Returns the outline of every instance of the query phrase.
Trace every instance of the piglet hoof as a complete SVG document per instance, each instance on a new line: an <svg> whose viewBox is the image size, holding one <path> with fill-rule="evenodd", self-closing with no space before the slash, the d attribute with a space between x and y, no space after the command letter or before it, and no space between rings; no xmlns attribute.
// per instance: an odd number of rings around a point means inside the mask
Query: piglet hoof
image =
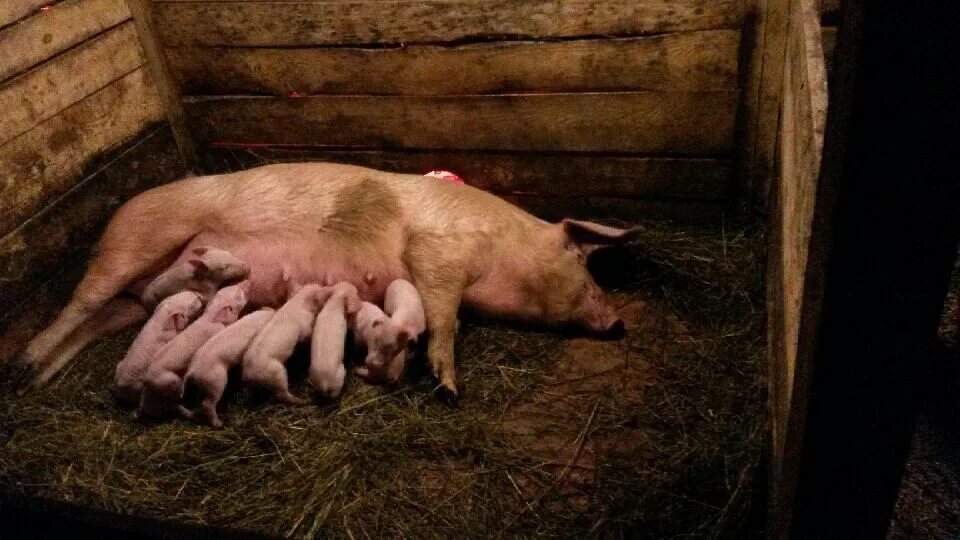
<svg viewBox="0 0 960 540"><path fill-rule="evenodd" d="M177 405L177 410L178 416L182 419L187 420L191 420L195 417L195 413L189 409L181 405Z"/></svg>
<svg viewBox="0 0 960 540"><path fill-rule="evenodd" d="M296 396L289 392L279 392L275 397L277 401L287 404L292 405L306 405L310 403L309 400L303 399Z"/></svg>

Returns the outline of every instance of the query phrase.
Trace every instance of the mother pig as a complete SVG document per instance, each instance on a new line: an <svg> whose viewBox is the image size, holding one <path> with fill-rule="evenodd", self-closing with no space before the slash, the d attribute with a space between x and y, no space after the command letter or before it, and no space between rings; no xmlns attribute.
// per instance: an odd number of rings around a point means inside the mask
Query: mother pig
<svg viewBox="0 0 960 540"><path fill-rule="evenodd" d="M457 397L453 337L460 304L488 316L558 326L572 324L600 334L623 326L586 269L586 257L595 247L632 239L641 229L624 230L583 221L565 220L558 224L547 223L493 195L462 184L339 164L306 163L270 165L225 175L188 178L144 192L121 207L112 218L99 243L99 249L68 305L54 322L31 341L19 361L28 368L45 367L37 383L47 381L79 348L109 332L147 318L144 309L121 294L136 291L173 262L184 259L194 247L210 245L225 249L251 265L250 305L279 307L293 287L312 281L327 285L346 280L357 286L363 299L379 303L388 284L398 278L411 280L422 294L429 334L428 363L447 397Z"/></svg>

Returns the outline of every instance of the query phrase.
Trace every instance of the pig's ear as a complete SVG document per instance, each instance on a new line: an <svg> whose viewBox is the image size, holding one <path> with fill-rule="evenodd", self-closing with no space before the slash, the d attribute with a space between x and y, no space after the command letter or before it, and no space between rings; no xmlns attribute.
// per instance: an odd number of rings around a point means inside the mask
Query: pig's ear
<svg viewBox="0 0 960 540"><path fill-rule="evenodd" d="M568 241L579 246L584 253L589 255L593 251L603 246L623 243L634 239L646 230L643 226L638 226L628 229L622 229L585 221L569 219L564 219L561 223Z"/></svg>
<svg viewBox="0 0 960 540"><path fill-rule="evenodd" d="M209 247L204 246L202 247L198 247L193 249L192 252L194 254L200 256L204 255L209 249Z"/></svg>
<svg viewBox="0 0 960 540"><path fill-rule="evenodd" d="M187 326L188 322L186 315L181 313L172 314L164 323L162 328L165 330L173 330L177 332L180 332Z"/></svg>
<svg viewBox="0 0 960 540"><path fill-rule="evenodd" d="M217 311L213 318L213 321L225 324L231 323L234 319L233 315L234 311L234 307L229 305L221 308Z"/></svg>
<svg viewBox="0 0 960 540"><path fill-rule="evenodd" d="M198 259L191 259L187 261L187 262L194 267L194 277L201 279L210 274L210 269L202 260Z"/></svg>

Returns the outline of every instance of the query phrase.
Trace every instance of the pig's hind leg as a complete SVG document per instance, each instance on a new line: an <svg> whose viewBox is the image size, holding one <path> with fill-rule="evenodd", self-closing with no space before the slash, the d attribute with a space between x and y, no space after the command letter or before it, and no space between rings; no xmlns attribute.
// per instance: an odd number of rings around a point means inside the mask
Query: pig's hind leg
<svg viewBox="0 0 960 540"><path fill-rule="evenodd" d="M147 312L136 299L121 297L116 297L103 306L94 316L84 321L67 339L63 344L55 349L49 358L46 366L41 372L35 382L37 386L45 383L56 373L87 346L103 337L114 334L131 325L142 322L147 319Z"/></svg>
<svg viewBox="0 0 960 540"><path fill-rule="evenodd" d="M178 251L198 232L196 223L186 214L178 217L176 207L172 211L162 195L147 193L130 201L116 212L100 240L97 252L68 304L53 323L31 340L20 358L16 384L22 384L40 364L48 361L51 353L80 326L137 279L159 270L176 258ZM47 380L68 361L63 359L58 367L45 371ZM144 234L144 224L163 225L151 227L151 234Z"/></svg>

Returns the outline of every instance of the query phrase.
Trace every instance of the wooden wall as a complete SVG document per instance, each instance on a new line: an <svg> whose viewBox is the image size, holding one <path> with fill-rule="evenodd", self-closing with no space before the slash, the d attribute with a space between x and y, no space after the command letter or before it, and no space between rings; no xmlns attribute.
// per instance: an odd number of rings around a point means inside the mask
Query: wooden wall
<svg viewBox="0 0 960 540"><path fill-rule="evenodd" d="M769 243L767 277L768 343L773 453L774 509L776 513L787 433L794 391L798 340L808 251L822 154L827 111L827 77L819 11L814 0L790 0L785 38L785 54L776 148L768 223Z"/></svg>
<svg viewBox="0 0 960 540"><path fill-rule="evenodd" d="M86 263L71 258L79 246L90 247L111 210L133 193L181 174L183 169L165 123L165 113L125 0L65 0L61 1L3 0L0 12L0 109L4 114L0 127L0 317L24 302L37 287L71 265Z"/></svg>
<svg viewBox="0 0 960 540"><path fill-rule="evenodd" d="M217 168L226 166L225 149L242 153L243 165L278 159L332 159L413 172L445 167L484 187L534 206L573 205L574 198L590 197L608 209L644 199L643 213L656 201L670 201L679 217L685 214L682 202L695 207L729 199L733 191L732 166L742 12L741 0L428 0L420 2L348 1L213 1L153 0L152 10L158 37L184 101L188 126Z"/></svg>

